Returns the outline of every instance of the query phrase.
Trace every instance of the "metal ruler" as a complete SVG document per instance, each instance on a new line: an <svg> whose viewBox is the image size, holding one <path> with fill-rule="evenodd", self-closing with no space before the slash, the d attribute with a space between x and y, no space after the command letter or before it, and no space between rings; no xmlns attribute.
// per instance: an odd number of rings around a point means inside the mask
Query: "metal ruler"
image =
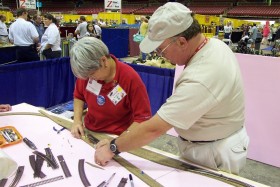
<svg viewBox="0 0 280 187"><path fill-rule="evenodd" d="M20 187L34 187L46 184L60 180L64 179L64 177L62 176L57 176L59 177L55 177L48 179L33 183L22 186Z"/></svg>

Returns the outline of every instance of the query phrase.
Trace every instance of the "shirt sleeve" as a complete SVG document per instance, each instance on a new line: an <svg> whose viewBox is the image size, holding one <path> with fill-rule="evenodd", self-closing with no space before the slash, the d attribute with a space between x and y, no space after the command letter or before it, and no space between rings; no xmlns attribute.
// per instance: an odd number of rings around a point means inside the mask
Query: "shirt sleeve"
<svg viewBox="0 0 280 187"><path fill-rule="evenodd" d="M94 25L97 35L101 36L101 28L99 26L95 25Z"/></svg>
<svg viewBox="0 0 280 187"><path fill-rule="evenodd" d="M212 108L218 104L218 102L213 94L202 84L198 82L183 82L176 88L174 93L168 98L166 103L162 105L162 106L157 113L163 120L175 127L182 129L188 129L203 115L208 112Z"/></svg>
<svg viewBox="0 0 280 187"><path fill-rule="evenodd" d="M74 93L73 94L74 98L75 98L85 101L85 96L84 98L83 89L84 91L86 84L85 86L86 81L85 80L77 79L75 85Z"/></svg>
<svg viewBox="0 0 280 187"><path fill-rule="evenodd" d="M76 29L75 32L80 31L81 24L79 24Z"/></svg>
<svg viewBox="0 0 280 187"><path fill-rule="evenodd" d="M48 44L54 45L56 43L59 33L59 32L56 26L53 26L49 29L51 29L49 33L48 31Z"/></svg>
<svg viewBox="0 0 280 187"><path fill-rule="evenodd" d="M35 26L31 23L30 24L30 30L32 38L38 38L39 36L38 32Z"/></svg>
<svg viewBox="0 0 280 187"><path fill-rule="evenodd" d="M14 40L12 28L13 28L13 25L11 25L9 29L9 35L8 33L9 40L13 41Z"/></svg>

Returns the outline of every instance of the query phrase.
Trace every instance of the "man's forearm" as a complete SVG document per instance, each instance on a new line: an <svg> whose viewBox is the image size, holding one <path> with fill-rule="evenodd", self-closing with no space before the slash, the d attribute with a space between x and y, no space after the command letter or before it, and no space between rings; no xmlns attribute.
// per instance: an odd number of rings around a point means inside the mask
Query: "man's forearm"
<svg viewBox="0 0 280 187"><path fill-rule="evenodd" d="M120 136L125 135L125 134L130 132L132 129L138 125L140 124L137 122L133 122L128 128L127 130L123 132Z"/></svg>
<svg viewBox="0 0 280 187"><path fill-rule="evenodd" d="M143 146L148 144L161 135L165 133L169 130L169 129L173 127L161 119L158 115L153 116L150 120L146 121L141 124L132 126L127 133L123 133L116 141L116 145L118 146L118 150L121 152L126 152Z"/></svg>

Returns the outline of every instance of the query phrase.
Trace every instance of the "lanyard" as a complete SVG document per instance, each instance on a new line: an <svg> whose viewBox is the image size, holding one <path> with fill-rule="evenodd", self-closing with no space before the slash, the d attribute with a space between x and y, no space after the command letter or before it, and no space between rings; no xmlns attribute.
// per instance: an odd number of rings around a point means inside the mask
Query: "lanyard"
<svg viewBox="0 0 280 187"><path fill-rule="evenodd" d="M190 59L202 48L205 46L208 41L208 40L205 36L205 38L201 44L199 45Z"/></svg>
<svg viewBox="0 0 280 187"><path fill-rule="evenodd" d="M200 50L205 46L208 41L208 40L205 36L205 38L201 44L197 47L194 53L190 58L190 59ZM184 68L186 68L187 64L186 64Z"/></svg>

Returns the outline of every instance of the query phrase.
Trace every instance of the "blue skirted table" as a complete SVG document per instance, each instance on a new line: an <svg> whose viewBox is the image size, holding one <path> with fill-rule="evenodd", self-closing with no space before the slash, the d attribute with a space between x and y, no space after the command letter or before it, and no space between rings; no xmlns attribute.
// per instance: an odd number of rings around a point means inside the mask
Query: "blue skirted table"
<svg viewBox="0 0 280 187"><path fill-rule="evenodd" d="M25 102L33 105L47 108L58 104L66 102L73 99L73 92L75 83L75 79L70 67L70 61L68 57L66 58L62 58L43 61L29 62L12 64L0 66L0 83L1 87L0 92L0 104L9 104L13 105Z"/></svg>
<svg viewBox="0 0 280 187"><path fill-rule="evenodd" d="M7 46L3 47L0 47L0 64L10 63L11 62L16 61L16 47L14 46Z"/></svg>
<svg viewBox="0 0 280 187"><path fill-rule="evenodd" d="M115 55L118 58L123 58L129 56L135 56L139 55L140 51L139 48L139 44L133 41L133 34L137 33L139 29L133 28L102 28L102 41L106 44L109 49L110 53ZM15 46L10 46L8 47L0 47L0 64L9 63L7 62L15 61L16 59L16 53ZM65 31L73 33L75 29L75 27L61 27L62 30L63 28L62 35L61 33L62 40L61 44L63 56L68 56L71 46L65 45L68 44L64 40L66 35Z"/></svg>

